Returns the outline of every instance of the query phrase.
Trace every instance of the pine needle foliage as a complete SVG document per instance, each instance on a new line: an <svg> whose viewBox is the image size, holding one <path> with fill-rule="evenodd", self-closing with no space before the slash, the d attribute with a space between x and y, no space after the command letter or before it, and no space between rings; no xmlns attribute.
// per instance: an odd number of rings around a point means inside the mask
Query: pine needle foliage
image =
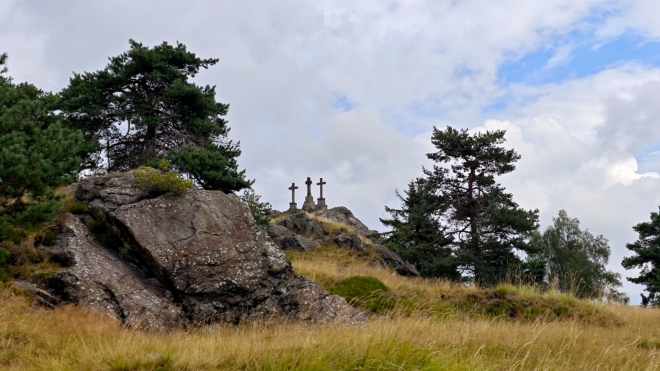
<svg viewBox="0 0 660 371"><path fill-rule="evenodd" d="M0 223L9 223L26 227L35 226L50 220L59 206L53 188L74 181L80 168L80 159L77 155L80 149L82 137L80 132L65 127L58 116L49 108L55 97L28 83L14 84L11 78L0 75ZM0 70L6 60L6 53L0 59Z"/></svg>
<svg viewBox="0 0 660 371"><path fill-rule="evenodd" d="M228 193L248 187L253 183L245 178L245 171L239 171L236 159L240 154L239 144L228 139L229 128L224 118L229 108L228 104L215 102L215 86L199 86L189 81L203 68L207 68L217 63L218 59L201 59L191 52L182 44L171 45L166 42L151 48L130 39L130 50L110 59L110 63L103 70L74 75L69 84L61 93L57 105L70 126L83 132L88 145L86 167L123 171L137 168L157 158L166 157L176 168L192 177L198 185L205 189L217 189Z"/></svg>

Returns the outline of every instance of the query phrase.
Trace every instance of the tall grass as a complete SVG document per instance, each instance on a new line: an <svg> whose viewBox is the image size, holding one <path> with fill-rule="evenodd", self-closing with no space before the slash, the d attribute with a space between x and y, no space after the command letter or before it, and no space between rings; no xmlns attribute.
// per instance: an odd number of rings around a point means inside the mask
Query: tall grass
<svg viewBox="0 0 660 371"><path fill-rule="evenodd" d="M71 306L54 310L30 309L24 298L11 296L5 291L0 306L0 368L13 370L357 370L658 370L660 363L660 332L658 311L624 307L611 308L623 321L623 325L616 327L591 326L572 321L550 322L512 322L492 320L472 320L459 318L431 319L419 316L404 318L374 317L364 326L294 324L277 322L248 324L237 326L220 326L163 334L152 334L124 329L116 322L93 311Z"/></svg>

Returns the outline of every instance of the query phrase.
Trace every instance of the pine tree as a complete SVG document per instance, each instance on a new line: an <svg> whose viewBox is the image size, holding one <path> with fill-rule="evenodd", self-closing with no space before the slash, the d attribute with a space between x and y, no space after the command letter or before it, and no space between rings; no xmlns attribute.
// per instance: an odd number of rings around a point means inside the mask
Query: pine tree
<svg viewBox="0 0 660 371"><path fill-rule="evenodd" d="M7 222L25 227L38 224L50 219L59 206L52 188L74 181L80 166L80 159L76 156L83 135L65 127L58 116L47 108L55 98L50 94L42 91L30 84L24 83L15 85L9 77L0 76L0 222ZM0 62L6 62L6 54L2 55ZM3 63L0 63L0 70L4 70Z"/></svg>
<svg viewBox="0 0 660 371"><path fill-rule="evenodd" d="M641 270L639 276L635 277L626 277L630 282L645 285L650 297L655 304L660 304L660 263L660 213L656 212L651 212L651 222L640 223L632 228L639 234L638 240L633 243L626 244L626 248L634 253L634 255L623 259L622 266L626 269L630 269L637 268Z"/></svg>
<svg viewBox="0 0 660 371"><path fill-rule="evenodd" d="M515 170L514 163L521 157L512 150L506 150L500 146L504 141L504 131L469 134L466 129L459 131L447 126L446 130L433 129L432 142L438 151L426 156L437 163L432 169L424 169L424 186L415 189L419 194L411 197L410 188L401 210L387 210L395 218L382 221L393 227L391 234L395 238L390 241L396 244L398 249L413 249L420 253L431 243L440 245L435 248L437 257L442 259L445 267L457 267L451 274L444 272L443 276L468 278L487 285L502 281L512 268L518 269L522 263L514 251L526 251L529 247L527 239L537 227L538 211L528 211L521 209L495 180L495 177ZM421 218L430 229L435 228L437 237L433 241L422 244L413 242L410 246L401 246L396 237L407 229L413 231L416 218ZM419 260L415 263L420 266L423 262Z"/></svg>
<svg viewBox="0 0 660 371"><path fill-rule="evenodd" d="M422 276L441 277L454 280L460 280L460 275L457 269L457 262L448 244L452 241L442 233L447 229L439 222L439 218L446 209L446 203L429 189L429 182L424 178L417 178L409 183L404 197L396 191L397 196L402 202L401 209L385 207L386 211L391 215L391 219L380 219L383 224L391 228L391 232L387 233L389 246L397 251L407 260L415 263Z"/></svg>
<svg viewBox="0 0 660 371"><path fill-rule="evenodd" d="M110 62L105 69L93 73L75 74L68 87L61 92L58 106L72 127L82 130L89 145L87 167L100 166L103 158L108 158L104 168L121 171L136 168L141 165L157 163L159 158L166 158L178 169L194 178L204 189L219 189L227 192L236 191L250 186L252 182L246 179L244 171L239 171L236 159L240 154L239 144L228 140L229 126L224 118L230 105L215 102L215 86L198 86L188 81L202 69L216 64L219 59L201 59L186 49L185 45L178 43L175 47L166 43L150 48L130 39L130 50L118 56L110 58Z"/></svg>

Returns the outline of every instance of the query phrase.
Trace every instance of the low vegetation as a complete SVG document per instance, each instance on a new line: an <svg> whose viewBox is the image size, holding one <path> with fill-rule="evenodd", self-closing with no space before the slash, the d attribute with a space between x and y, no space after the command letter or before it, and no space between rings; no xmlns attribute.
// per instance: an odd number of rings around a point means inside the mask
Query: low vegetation
<svg viewBox="0 0 660 371"><path fill-rule="evenodd" d="M309 214L310 218L317 220L321 225L325 233L330 236L336 236L342 233L356 234L355 228L346 224L337 222L333 220L317 215L313 214Z"/></svg>
<svg viewBox="0 0 660 371"><path fill-rule="evenodd" d="M139 188L158 193L163 192L169 192L182 193L193 187L193 182L189 180L182 178L177 170L173 169L171 164L166 159L161 159L158 164L157 168L143 166L134 171L135 182L135 186Z"/></svg>
<svg viewBox="0 0 660 371"><path fill-rule="evenodd" d="M502 284L492 288L480 288L438 279L414 279L403 277L389 271L369 266L370 259L355 252L341 249L331 245L320 248L313 253L287 252L296 270L305 276L318 282L331 292L342 296L367 311L392 318L405 317L419 317L440 319L455 316L477 320L536 321L574 321L597 326L618 326L621 322L608 306L595 302L578 300L573 295L521 285Z"/></svg>

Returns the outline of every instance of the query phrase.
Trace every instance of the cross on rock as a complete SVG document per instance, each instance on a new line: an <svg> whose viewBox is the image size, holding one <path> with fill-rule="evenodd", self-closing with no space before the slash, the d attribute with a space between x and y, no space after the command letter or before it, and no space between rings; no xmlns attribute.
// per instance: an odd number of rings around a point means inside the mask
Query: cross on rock
<svg viewBox="0 0 660 371"><path fill-rule="evenodd" d="M313 183L310 177L307 177L307 179L305 183L307 186L307 197L312 197L311 192L311 186Z"/></svg>
<svg viewBox="0 0 660 371"><path fill-rule="evenodd" d="M327 183L328 182L324 182L322 178L320 178L320 182L316 184L320 186L320 199L323 199L323 185Z"/></svg>
<svg viewBox="0 0 660 371"><path fill-rule="evenodd" d="M300 187L295 186L295 183L292 183L291 187L287 188L292 191L292 203L295 203L295 190L299 188Z"/></svg>

